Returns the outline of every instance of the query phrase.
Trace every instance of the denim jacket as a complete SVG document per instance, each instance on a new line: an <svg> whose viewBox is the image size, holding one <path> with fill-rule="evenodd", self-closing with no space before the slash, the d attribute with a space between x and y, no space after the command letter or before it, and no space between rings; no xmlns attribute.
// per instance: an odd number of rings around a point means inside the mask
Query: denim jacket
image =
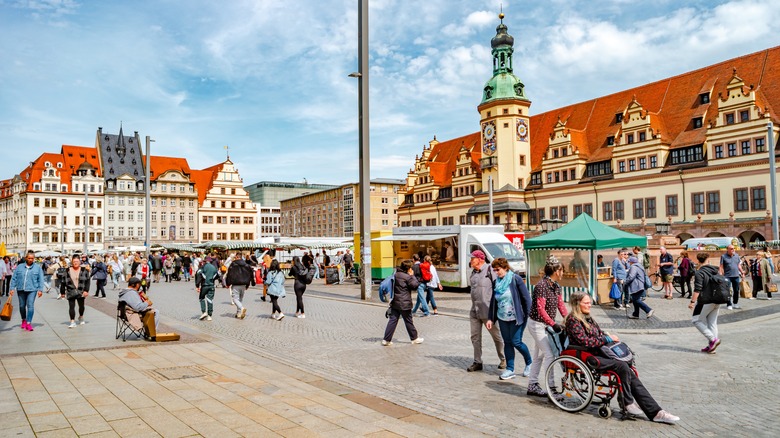
<svg viewBox="0 0 780 438"><path fill-rule="evenodd" d="M32 292L42 291L44 287L44 276L43 271L39 263L34 263L28 267L26 263L20 263L14 271L11 279L10 290Z"/></svg>
<svg viewBox="0 0 780 438"><path fill-rule="evenodd" d="M626 280L627 276L627 271L626 266L623 261L618 258L612 261L612 271L613 277L619 280Z"/></svg>

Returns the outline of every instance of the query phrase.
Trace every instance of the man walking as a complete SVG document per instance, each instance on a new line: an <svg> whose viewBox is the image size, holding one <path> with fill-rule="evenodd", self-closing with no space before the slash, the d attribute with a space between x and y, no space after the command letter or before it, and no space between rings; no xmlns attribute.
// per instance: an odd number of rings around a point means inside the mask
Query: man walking
<svg viewBox="0 0 780 438"><path fill-rule="evenodd" d="M491 267L485 261L486 256L482 250L476 250L471 253L470 265L472 269L470 280L472 306L469 314L471 339L474 350L474 362L466 370L471 372L483 370L482 353L482 326L487 327L487 323L490 319L489 309L491 298L493 294L493 275ZM504 353L504 343L497 324L488 329L494 343L500 362L498 369L502 370L506 368L506 361Z"/></svg>
<svg viewBox="0 0 780 438"><path fill-rule="evenodd" d="M728 245L726 253L722 255L720 259L719 274L724 276L730 283L732 288L732 298L728 304L727 309L731 310L741 308L738 304L740 288L740 281L745 275L740 264L740 257L736 253L733 245Z"/></svg>
<svg viewBox="0 0 780 438"><path fill-rule="evenodd" d="M247 264L245 260L240 257L236 257L229 265L225 280L226 285L230 289L233 301L237 308L236 318L244 319L246 315L246 309L242 303L244 294L253 280L253 269Z"/></svg>
<svg viewBox="0 0 780 438"><path fill-rule="evenodd" d="M196 290L199 294L200 307L202 312L199 320L205 320L211 321L213 313L213 301L215 293L215 282L219 277L216 267L211 263L204 261L201 267L196 273L195 280L196 286Z"/></svg>
<svg viewBox="0 0 780 438"><path fill-rule="evenodd" d="M688 307L693 310L692 321L693 325L706 337L709 342L707 346L701 349L702 352L713 354L721 342L718 336L717 320L719 313L720 304L711 303L709 298L713 295L712 293L702 294L702 291L706 288L711 277L717 274L719 270L712 265L706 264L709 254L705 252L697 253L697 259L699 263L699 267L695 273L694 291Z"/></svg>
<svg viewBox="0 0 780 438"><path fill-rule="evenodd" d="M420 307L423 312L423 317L427 317L431 314L426 301L427 282L423 278L420 257L418 254L414 254L413 257L413 266L412 264L413 274L418 281L417 294L417 301L412 311L413 316Z"/></svg>
<svg viewBox="0 0 780 438"><path fill-rule="evenodd" d="M624 286L627 276L627 248L623 248L617 252L617 256L612 263L612 267L613 283L618 285L621 292L621 298L615 299L614 302L614 308L619 310L625 306L621 303L624 301L623 296L625 296Z"/></svg>
<svg viewBox="0 0 780 438"><path fill-rule="evenodd" d="M384 346L392 346L392 338L398 322L399 318L403 319L404 323L412 344L420 344L425 340L417 335L418 333L414 325L411 311L412 305L411 292L417 288L418 282L413 273L411 260L404 260L394 275L394 283L393 298L390 304L390 314L387 326L381 344Z"/></svg>
<svg viewBox="0 0 780 438"><path fill-rule="evenodd" d="M345 269L347 278L351 278L351 275L354 262L353 256L349 249L347 249L346 252L343 257L343 262Z"/></svg>

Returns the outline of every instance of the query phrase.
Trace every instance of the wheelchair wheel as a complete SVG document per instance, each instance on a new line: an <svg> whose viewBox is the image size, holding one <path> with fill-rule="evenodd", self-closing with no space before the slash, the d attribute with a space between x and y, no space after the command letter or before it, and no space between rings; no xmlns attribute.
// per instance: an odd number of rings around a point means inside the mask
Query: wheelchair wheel
<svg viewBox="0 0 780 438"><path fill-rule="evenodd" d="M603 404L599 407L598 411L598 415L602 418L606 419L610 418L612 414L612 410L608 404Z"/></svg>
<svg viewBox="0 0 780 438"><path fill-rule="evenodd" d="M592 373L582 361L572 356L560 356L553 361L547 369L544 381L545 389L551 402L561 409L568 412L578 412L586 408L590 403L594 395L594 381Z"/></svg>

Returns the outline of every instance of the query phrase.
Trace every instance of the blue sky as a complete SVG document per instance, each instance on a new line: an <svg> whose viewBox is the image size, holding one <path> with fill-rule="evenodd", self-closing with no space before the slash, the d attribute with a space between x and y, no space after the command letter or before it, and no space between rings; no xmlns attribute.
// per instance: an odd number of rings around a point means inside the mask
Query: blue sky
<svg viewBox="0 0 780 438"><path fill-rule="evenodd" d="M341 184L358 180L357 81L346 76L357 69L357 0L177 0L136 1L0 0L0 148L4 162L0 178L10 178L42 152L58 152L62 144L94 146L96 128L117 134L121 121L126 132L154 138L153 155L186 156L193 168L203 168L223 161L226 144L246 184L264 180ZM780 37L770 24L780 22L780 9L770 0L654 0L544 1L484 0L370 0L370 67L371 177L404 178L415 157L435 134L440 141L478 131L477 110L483 85L491 76L490 40L494 35L502 2L510 35L515 37L515 72L525 84L533 114L657 80L780 44Z"/></svg>

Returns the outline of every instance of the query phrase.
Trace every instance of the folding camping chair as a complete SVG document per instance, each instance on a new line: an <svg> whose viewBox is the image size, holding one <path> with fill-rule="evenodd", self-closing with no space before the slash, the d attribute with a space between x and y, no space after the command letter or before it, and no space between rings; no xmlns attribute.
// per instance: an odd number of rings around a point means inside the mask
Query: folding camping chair
<svg viewBox="0 0 780 438"><path fill-rule="evenodd" d="M122 337L123 342L125 342L129 336L134 335L141 339L146 338L144 326L138 314L132 313L128 315L125 301L119 301L117 307L116 330L116 335L115 339Z"/></svg>

